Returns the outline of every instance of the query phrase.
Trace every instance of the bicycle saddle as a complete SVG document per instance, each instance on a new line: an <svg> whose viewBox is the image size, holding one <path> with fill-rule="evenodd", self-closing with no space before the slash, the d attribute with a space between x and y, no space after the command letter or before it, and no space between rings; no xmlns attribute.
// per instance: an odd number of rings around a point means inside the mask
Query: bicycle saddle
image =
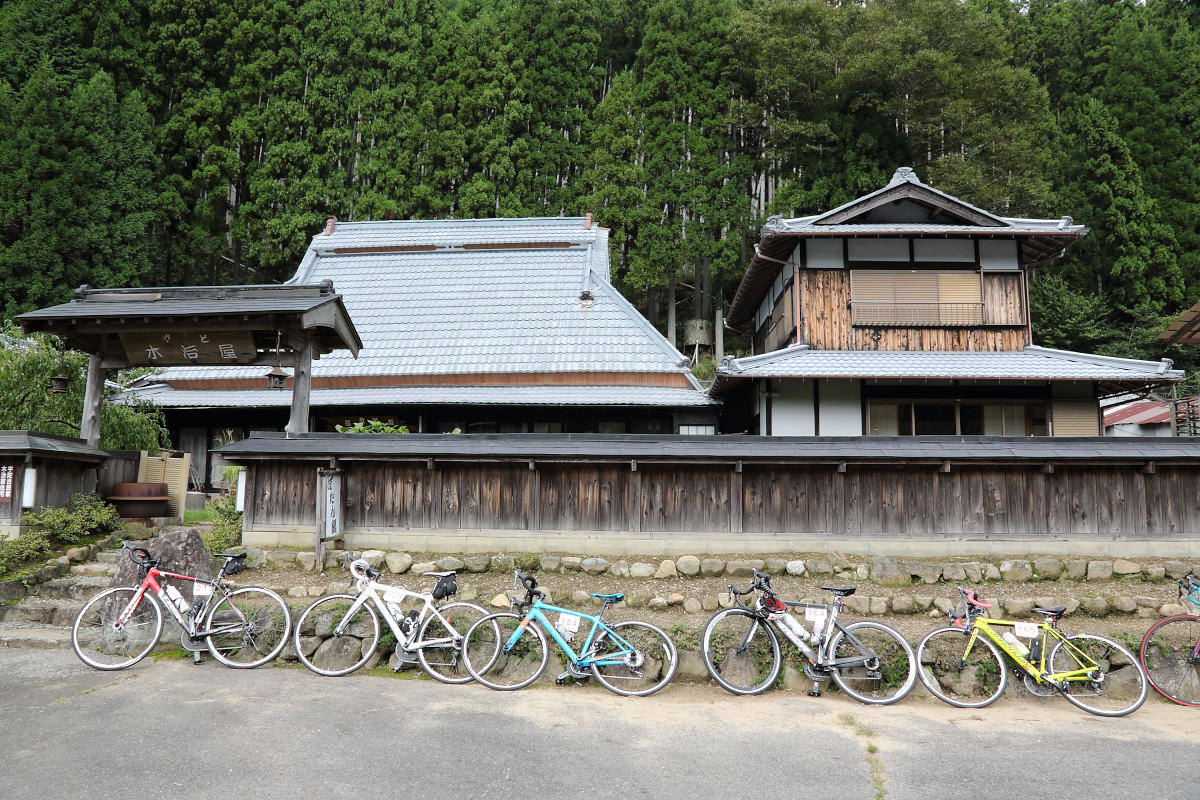
<svg viewBox="0 0 1200 800"><path fill-rule="evenodd" d="M451 571L431 572L421 573L426 576L443 577L457 574L452 570Z"/></svg>
<svg viewBox="0 0 1200 800"><path fill-rule="evenodd" d="M1066 606L1058 606L1060 607L1046 608L1033 608L1032 611L1039 614L1057 619L1061 617L1066 611Z"/></svg>
<svg viewBox="0 0 1200 800"><path fill-rule="evenodd" d="M591 597L609 601L615 604L621 602L624 598L624 593L618 593L607 594L599 593L590 593Z"/></svg>
<svg viewBox="0 0 1200 800"><path fill-rule="evenodd" d="M837 596L842 597L853 595L856 591L856 587L838 587L822 586L821 588L832 593Z"/></svg>

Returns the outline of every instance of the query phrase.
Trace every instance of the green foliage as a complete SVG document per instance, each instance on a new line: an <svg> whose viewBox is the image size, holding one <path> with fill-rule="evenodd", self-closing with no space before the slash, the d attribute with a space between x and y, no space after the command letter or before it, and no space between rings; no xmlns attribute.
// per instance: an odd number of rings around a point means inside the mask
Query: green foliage
<svg viewBox="0 0 1200 800"><path fill-rule="evenodd" d="M86 378L88 356L74 351L61 352L55 338L38 334L26 338L9 322L0 331L0 429L37 431L44 433L78 437ZM149 403L123 404L106 402L102 413L100 447L108 449L147 450L154 453L170 444L161 409ZM50 379L61 372L68 377L67 394L48 393Z"/></svg>
<svg viewBox="0 0 1200 800"><path fill-rule="evenodd" d="M716 358L709 354L703 354L691 368L693 374L700 382L708 382L714 379L717 366Z"/></svg>
<svg viewBox="0 0 1200 800"><path fill-rule="evenodd" d="M41 529L26 531L15 540L0 541L0 576L6 576L22 568L38 564L53 555L54 551L47 532Z"/></svg>
<svg viewBox="0 0 1200 800"><path fill-rule="evenodd" d="M120 527L120 517L115 508L95 495L74 494L65 508L43 508L35 512L25 512L21 518L21 524L29 529L43 532L52 547L56 548L78 544L87 537L112 532Z"/></svg>
<svg viewBox="0 0 1200 800"><path fill-rule="evenodd" d="M0 542L0 576L25 567L36 565L63 549L80 543L89 537L109 533L120 528L120 517L115 509L95 495L75 494L66 508L43 508L38 511L23 513L20 524L26 528L17 539Z"/></svg>
<svg viewBox="0 0 1200 800"><path fill-rule="evenodd" d="M375 419L365 421L361 418L356 422L350 425L335 425L336 431L340 433L371 434L404 434L409 433L408 427L403 425L395 425Z"/></svg>
<svg viewBox="0 0 1200 800"><path fill-rule="evenodd" d="M243 514L236 510L236 497L231 494L224 494L207 502L206 509L212 513L213 526L211 532L201 537L211 553L228 552L232 548L241 544Z"/></svg>

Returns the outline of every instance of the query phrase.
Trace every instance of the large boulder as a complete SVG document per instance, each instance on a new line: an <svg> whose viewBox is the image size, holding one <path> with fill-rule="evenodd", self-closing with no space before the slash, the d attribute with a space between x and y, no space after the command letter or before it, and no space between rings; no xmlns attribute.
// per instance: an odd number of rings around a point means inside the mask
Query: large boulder
<svg viewBox="0 0 1200 800"><path fill-rule="evenodd" d="M138 544L149 550L153 558L158 559L158 569L211 580L214 574L212 557L204 544L198 528L176 530ZM134 564L127 551L123 551L117 563L116 571L110 586L137 586L143 578L141 568ZM174 585L190 603L193 596L194 582L172 579L160 580L162 585Z"/></svg>

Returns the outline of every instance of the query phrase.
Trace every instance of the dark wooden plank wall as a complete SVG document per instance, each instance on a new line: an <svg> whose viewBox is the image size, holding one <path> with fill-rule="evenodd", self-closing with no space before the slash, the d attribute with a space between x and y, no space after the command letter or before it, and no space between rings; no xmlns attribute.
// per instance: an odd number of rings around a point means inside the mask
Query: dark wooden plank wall
<svg viewBox="0 0 1200 800"><path fill-rule="evenodd" d="M690 464L583 463L539 464L533 470L525 463L443 463L430 468L422 463L343 462L347 528L618 531L752 534L847 535L898 537L1021 535L1159 537L1200 534L1200 466L1159 467L1156 473L1144 473L1137 466L1071 465L1046 473L1033 466L956 466L944 473L934 465L849 466L844 474L827 465L746 465L740 474L732 467ZM261 462L251 465L249 526L314 525L316 469L311 463Z"/></svg>
<svg viewBox="0 0 1200 800"><path fill-rule="evenodd" d="M991 325L1009 325L1013 327L941 328L858 327L850 325L850 273L844 270L805 270L800 273L801 340L817 350L854 350L1017 351L1029 344L1024 305L1023 275L1019 273L983 273L984 319Z"/></svg>

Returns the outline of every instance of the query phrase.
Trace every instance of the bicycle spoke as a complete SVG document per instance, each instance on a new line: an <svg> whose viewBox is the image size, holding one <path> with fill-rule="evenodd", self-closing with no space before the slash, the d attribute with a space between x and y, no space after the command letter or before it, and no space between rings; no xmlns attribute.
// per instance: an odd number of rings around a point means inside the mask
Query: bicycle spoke
<svg viewBox="0 0 1200 800"><path fill-rule="evenodd" d="M592 665L593 676L605 687L618 694L633 696L644 696L656 692L671 680L677 666L677 654L674 644L665 632L644 622L630 621L611 625L611 631L601 635L592 654L596 660Z"/></svg>
<svg viewBox="0 0 1200 800"><path fill-rule="evenodd" d="M1091 713L1103 716L1122 716L1136 710L1144 701L1148 688L1148 683L1135 657L1126 648L1107 638L1089 634L1081 634L1056 642L1050 654L1050 672L1061 675L1069 673L1062 692L1070 702Z"/></svg>
<svg viewBox="0 0 1200 800"><path fill-rule="evenodd" d="M1144 639L1140 650L1141 662L1151 683L1160 694L1182 705L1200 706L1200 617L1190 616L1173 617L1162 620L1150 628Z"/></svg>
<svg viewBox="0 0 1200 800"><path fill-rule="evenodd" d="M136 596L137 589L132 587L116 587L97 594L81 610L72 627L72 645L79 658L93 668L104 670L122 669L131 666L145 656L158 643L163 627L162 611L155 600L148 594L143 596L140 604L129 619L121 626L116 625L118 619Z"/></svg>

